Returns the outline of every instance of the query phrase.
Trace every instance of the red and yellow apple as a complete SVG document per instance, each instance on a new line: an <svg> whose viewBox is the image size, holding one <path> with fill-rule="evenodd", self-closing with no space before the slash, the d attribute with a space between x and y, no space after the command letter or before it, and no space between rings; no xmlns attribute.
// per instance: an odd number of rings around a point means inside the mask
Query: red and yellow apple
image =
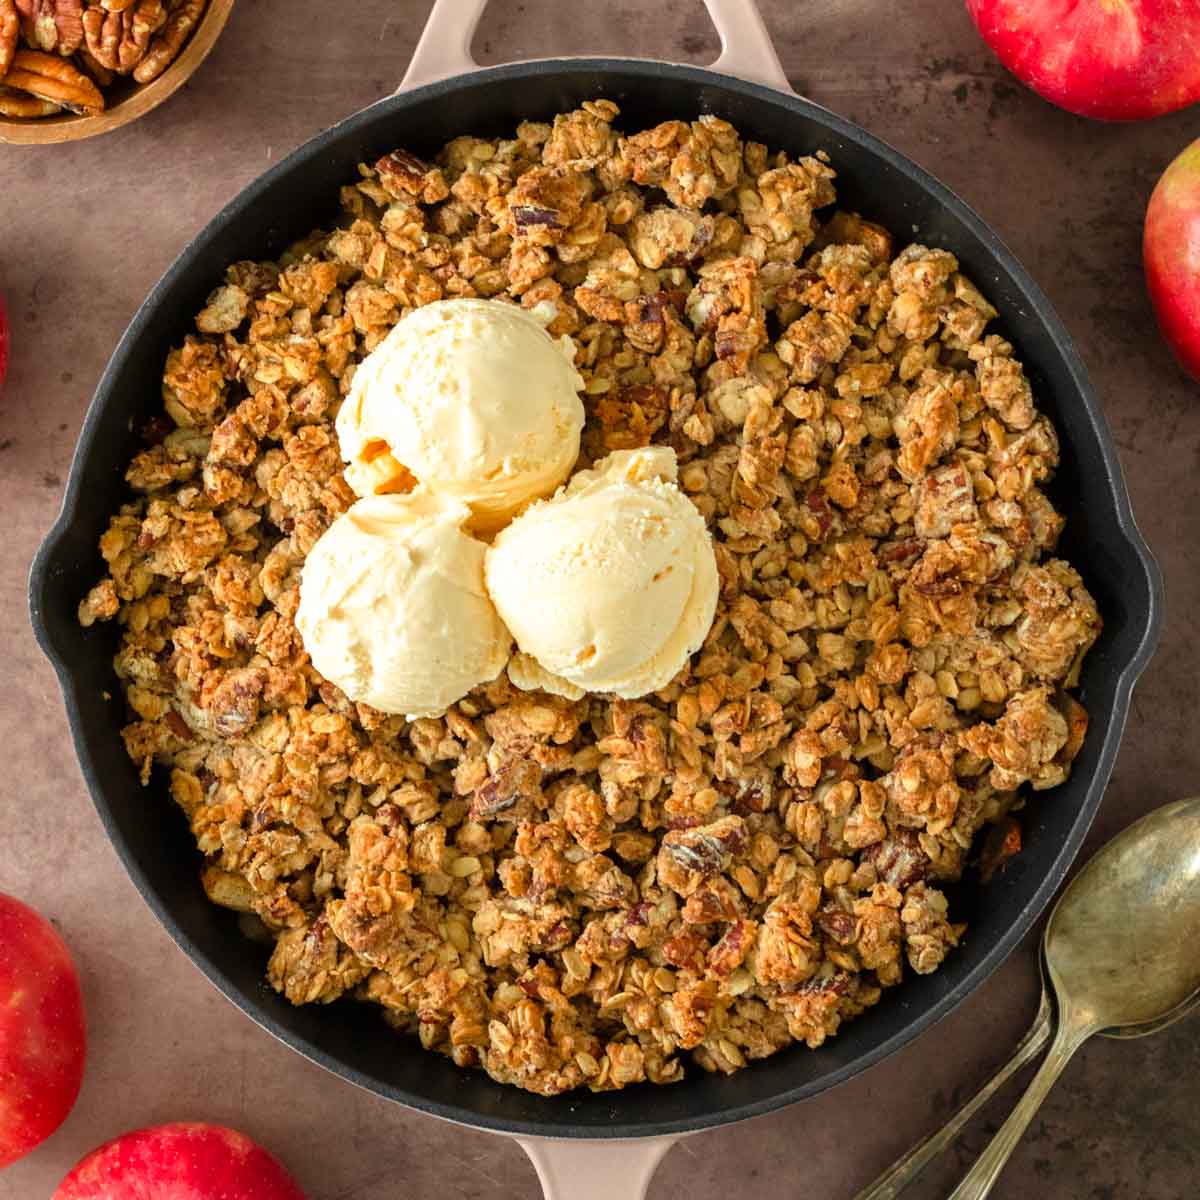
<svg viewBox="0 0 1200 1200"><path fill-rule="evenodd" d="M1199 139L1186 149L1166 168L1151 197L1144 224L1143 255L1147 285L1161 330L1185 371L1200 383L1200 143Z"/></svg>
<svg viewBox="0 0 1200 1200"><path fill-rule="evenodd" d="M0 1168L8 1165L29 1152L58 1128L73 1107L81 1085L86 1055L86 1031L79 979L68 949L50 923L24 903L0 893Z"/></svg>
<svg viewBox="0 0 1200 1200"><path fill-rule="evenodd" d="M51 1200L148 1200L154 1198L177 1200L305 1200L304 1194L283 1166L269 1153L246 1136L232 1129L208 1123L189 1122L168 1124L132 1131L104 1144L81 1160L60 1184Z"/></svg>
<svg viewBox="0 0 1200 1200"><path fill-rule="evenodd" d="M1138 120L1170 112L1200 100L1200 4L1195 0L965 0L981 35L1007 68L1042 97L1073 113L1098 119L1118 121Z"/></svg>

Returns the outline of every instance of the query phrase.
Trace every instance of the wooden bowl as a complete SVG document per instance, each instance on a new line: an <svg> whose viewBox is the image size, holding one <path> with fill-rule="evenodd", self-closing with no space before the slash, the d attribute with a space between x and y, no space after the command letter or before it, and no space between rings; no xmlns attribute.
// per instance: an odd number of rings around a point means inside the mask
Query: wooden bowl
<svg viewBox="0 0 1200 1200"><path fill-rule="evenodd" d="M234 0L208 0L208 4L198 25L178 56L159 77L147 84L139 85L130 78L119 78L104 92L108 107L101 114L84 116L69 113L33 119L0 118L0 143L17 144L50 144L83 139L110 132L139 118L169 98L196 70L215 44L233 8Z"/></svg>

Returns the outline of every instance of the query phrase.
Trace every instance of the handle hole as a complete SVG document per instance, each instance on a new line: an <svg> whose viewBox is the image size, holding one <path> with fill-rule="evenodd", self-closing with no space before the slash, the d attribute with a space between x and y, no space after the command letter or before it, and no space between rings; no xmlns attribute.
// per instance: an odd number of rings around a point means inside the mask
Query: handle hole
<svg viewBox="0 0 1200 1200"><path fill-rule="evenodd" d="M702 66L710 65L720 52L720 41L703 5L696 0L672 0L655 8L651 18L642 2L549 5L518 0L491 0L473 39L472 54L481 65L494 65L525 57L529 47L537 47L538 56L585 55L601 57L662 57L669 60Z"/></svg>

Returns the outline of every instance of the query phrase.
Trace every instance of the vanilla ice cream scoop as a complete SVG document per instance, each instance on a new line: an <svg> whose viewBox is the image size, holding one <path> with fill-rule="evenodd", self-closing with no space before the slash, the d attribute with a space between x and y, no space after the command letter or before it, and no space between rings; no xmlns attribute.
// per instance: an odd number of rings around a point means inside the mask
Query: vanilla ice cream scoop
<svg viewBox="0 0 1200 1200"><path fill-rule="evenodd" d="M296 624L315 668L351 698L388 713L402 713L411 718L439 715L478 684L495 679L508 660L512 640L483 586L484 544L462 530L471 513L463 502L419 494L378 496L361 499L331 525L308 554L303 568Z"/></svg>
<svg viewBox="0 0 1200 1200"><path fill-rule="evenodd" d="M537 319L518 306L500 301L463 298L429 303L403 318L359 367L335 422L349 483L359 496L421 489L465 502L472 510L472 527L488 533L499 528L531 501L550 494L568 477L578 455L585 413L578 392L584 384L573 364L574 350L569 338L553 339Z"/></svg>
<svg viewBox="0 0 1200 1200"><path fill-rule="evenodd" d="M713 622L719 585L714 550L703 516L674 483L677 471L674 451L666 447L614 452L590 470L580 472L555 497L531 506L496 537L485 558L487 590L519 647L508 674L517 686L543 689L573 698L588 690L632 699L665 687L701 645Z"/></svg>

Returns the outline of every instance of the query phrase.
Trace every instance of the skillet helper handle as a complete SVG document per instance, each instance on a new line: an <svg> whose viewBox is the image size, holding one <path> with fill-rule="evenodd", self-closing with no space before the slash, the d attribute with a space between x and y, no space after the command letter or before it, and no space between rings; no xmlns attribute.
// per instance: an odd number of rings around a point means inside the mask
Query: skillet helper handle
<svg viewBox="0 0 1200 1200"><path fill-rule="evenodd" d="M654 1172L670 1147L679 1139L669 1137L631 1140L556 1140L536 1138L517 1138L535 1167L546 1200L643 1200Z"/></svg>
<svg viewBox="0 0 1200 1200"><path fill-rule="evenodd" d="M471 43L488 0L436 0L403 79L397 91L401 92L448 77L466 74L480 69L471 54ZM715 71L786 91L792 90L755 0L703 0L721 41L722 51L710 68Z"/></svg>

